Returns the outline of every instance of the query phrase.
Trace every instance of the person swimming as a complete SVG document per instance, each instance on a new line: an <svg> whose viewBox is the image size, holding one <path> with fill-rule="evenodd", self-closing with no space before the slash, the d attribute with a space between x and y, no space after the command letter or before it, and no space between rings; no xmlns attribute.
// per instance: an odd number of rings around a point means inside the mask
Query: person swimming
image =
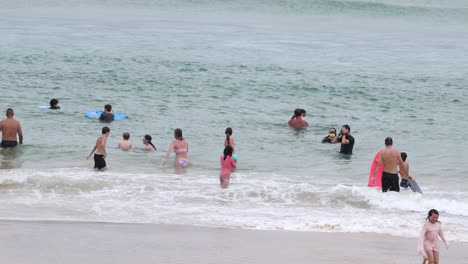
<svg viewBox="0 0 468 264"><path fill-rule="evenodd" d="M308 122L304 120L304 118L306 115L306 111L303 109L295 109L294 113L292 117L288 122L288 125L292 127L299 128L305 127L308 126Z"/></svg>
<svg viewBox="0 0 468 264"><path fill-rule="evenodd" d="M118 148L128 151L129 150L132 148L132 144L129 140L130 138L130 134L128 132L124 132L122 136L124 138L118 144Z"/></svg>
<svg viewBox="0 0 468 264"><path fill-rule="evenodd" d="M114 120L114 113L112 111L112 106L110 104L106 104L104 107L104 111L102 113L99 117L99 120L105 122L110 122Z"/></svg>
<svg viewBox="0 0 468 264"><path fill-rule="evenodd" d="M50 105L49 109L60 109L59 102L58 100L54 98L55 99L51 99L50 101Z"/></svg>
<svg viewBox="0 0 468 264"><path fill-rule="evenodd" d="M336 128L332 128L334 127L330 128L329 127L329 131L328 135L323 138L321 142L324 143L336 143L337 137L336 138L337 133L336 132Z"/></svg>
<svg viewBox="0 0 468 264"><path fill-rule="evenodd" d="M152 137L149 135L145 135L143 139L143 144L145 145L144 149L148 151L154 151L152 150L156 151L157 149L152 142Z"/></svg>

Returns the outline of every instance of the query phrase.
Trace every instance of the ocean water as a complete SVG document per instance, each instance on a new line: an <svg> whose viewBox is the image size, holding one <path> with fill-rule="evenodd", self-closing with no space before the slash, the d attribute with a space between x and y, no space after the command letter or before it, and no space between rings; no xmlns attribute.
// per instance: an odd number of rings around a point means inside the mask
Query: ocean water
<svg viewBox="0 0 468 264"><path fill-rule="evenodd" d="M0 217L12 219L46 219L184 224L309 232L371 232L416 237L429 209L437 208L449 241L468 241L467 141L463 137L468 128L466 113L468 105L468 5L466 1L398 0L355 1L297 0L275 1L148 1L2 1L0 11L0 110L13 107L24 131L24 145L12 150L0 149ZM424 192L382 193L366 186L371 161L387 136L393 137L397 149L407 152L410 171ZM84 117L85 113L112 103L115 112L128 114L130 118L108 124L111 130L108 142L108 169L103 172L92 171L93 161L86 158L105 124ZM193 165L184 172L159 166L176 127L181 128L189 144L189 157ZM239 156L238 168L232 175L232 184L226 191L219 188L219 157L223 151L224 129L232 126ZM338 128L348 123L356 140L353 155L349 158L338 155L339 146L319 143L330 127ZM293 130L286 125L295 108L306 108L309 127L304 130ZM134 150L123 153L115 147L125 131L130 132ZM151 134L158 152L143 152L142 137ZM39 109L53 98L58 98L63 108L59 111Z"/></svg>

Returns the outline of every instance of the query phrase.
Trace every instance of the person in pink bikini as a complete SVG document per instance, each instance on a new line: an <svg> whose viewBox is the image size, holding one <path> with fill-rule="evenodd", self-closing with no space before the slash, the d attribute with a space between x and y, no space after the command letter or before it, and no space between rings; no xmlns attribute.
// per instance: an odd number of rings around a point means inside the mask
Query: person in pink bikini
<svg viewBox="0 0 468 264"><path fill-rule="evenodd" d="M174 130L174 136L175 140L173 140L162 162L162 166L164 167L167 159L172 152L175 152L175 158L174 167L177 168L186 168L191 165L188 159L188 145L187 141L183 138L182 131L180 128L178 128Z"/></svg>
<svg viewBox="0 0 468 264"><path fill-rule="evenodd" d="M439 214L436 209L431 209L428 213L427 220L423 227L421 231L417 249L418 253L422 255L424 249L426 254L427 258L429 264L439 264L439 252L438 239L440 235L440 237L448 250L448 243L446 240L442 229L441 222L438 221ZM423 263L426 261L425 259Z"/></svg>
<svg viewBox="0 0 468 264"><path fill-rule="evenodd" d="M236 163L233 157L232 158L233 148L230 146L226 146L223 154L225 154L220 157L221 168L220 177L220 187L224 189L228 187L230 182L231 171L236 168Z"/></svg>

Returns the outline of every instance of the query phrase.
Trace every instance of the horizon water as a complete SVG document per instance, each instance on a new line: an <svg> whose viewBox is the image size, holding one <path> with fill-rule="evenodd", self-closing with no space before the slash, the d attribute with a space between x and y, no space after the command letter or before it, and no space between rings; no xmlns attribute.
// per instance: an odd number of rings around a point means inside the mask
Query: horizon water
<svg viewBox="0 0 468 264"><path fill-rule="evenodd" d="M437 208L448 240L468 242L468 222L467 143L462 136L468 129L466 113L468 98L468 34L468 4L463 1L397 0L352 1L300 0L276 1L124 1L70 1L0 1L0 111L12 106L24 132L24 144L14 149L0 149L0 218L183 224L310 232L372 232L411 237L417 237L429 209ZM367 187L370 163L387 136L392 136L396 149L407 152L411 173L425 194L409 192L386 193ZM222 153L225 127L232 127L239 157L238 169L232 173L231 185L226 191L219 188L219 157ZM189 157L193 166L182 172L159 166L178 126L189 143ZM338 128L348 123L356 141L352 157L338 155L339 145L319 143L330 127ZM112 129L107 144L107 171L92 171L93 161L86 158L105 124ZM127 114L129 119L104 124L84 117L86 112L101 108L109 102L115 112ZM309 127L302 130L291 129L286 125L295 108L306 108ZM125 153L115 147L125 131L130 132L134 149ZM149 133L159 151L143 152L142 137ZM63 110L55 111L37 108L48 103L51 98L58 98Z"/></svg>

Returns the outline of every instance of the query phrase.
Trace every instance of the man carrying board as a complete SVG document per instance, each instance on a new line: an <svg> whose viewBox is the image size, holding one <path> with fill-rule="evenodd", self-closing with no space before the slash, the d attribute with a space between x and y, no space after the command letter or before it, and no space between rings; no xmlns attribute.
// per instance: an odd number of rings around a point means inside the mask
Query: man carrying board
<svg viewBox="0 0 468 264"><path fill-rule="evenodd" d="M399 151L393 148L393 142L392 138L388 137L385 140L385 144L386 148L380 152L380 155L377 161L377 165L375 167L372 178L372 181L374 181L376 173L379 167L383 164L382 183L382 192L393 191L399 192L400 190L399 186L398 167L400 167L400 171L406 175L408 175L405 166L401 166L405 163L404 162Z"/></svg>

